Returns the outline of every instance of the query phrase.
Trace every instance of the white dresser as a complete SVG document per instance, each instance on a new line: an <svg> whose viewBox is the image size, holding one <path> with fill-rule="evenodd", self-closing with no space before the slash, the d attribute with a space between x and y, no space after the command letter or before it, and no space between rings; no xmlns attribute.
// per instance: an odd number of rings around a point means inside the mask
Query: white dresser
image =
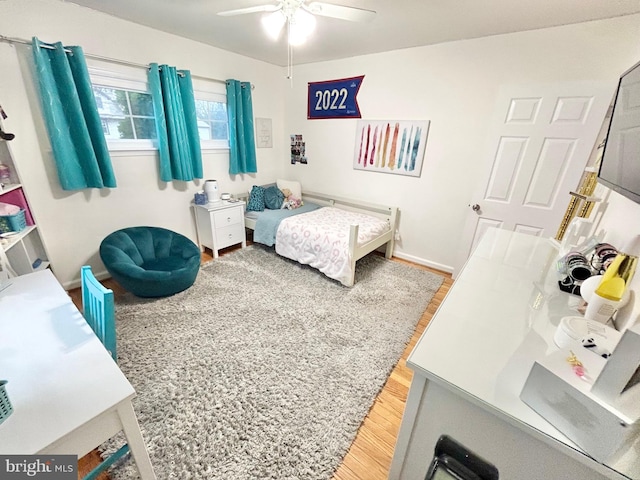
<svg viewBox="0 0 640 480"><path fill-rule="evenodd" d="M200 248L207 247L213 250L214 258L218 258L218 250L240 243L244 249L246 246L246 242L244 218L244 210L245 202L241 201L234 202L224 201L220 201L201 205L192 205L195 215L198 244Z"/></svg>
<svg viewBox="0 0 640 480"><path fill-rule="evenodd" d="M590 480L640 478L638 442L628 450L621 460L608 466L598 463L574 443L520 400L520 394L534 361L557 351L553 336L562 317L576 314L581 298L558 290L555 263L558 252L548 239L490 228L477 247L407 360L407 364L414 373L389 475L392 480L424 480L436 443L441 434L448 434L498 468L501 478L512 480L567 479Z"/></svg>

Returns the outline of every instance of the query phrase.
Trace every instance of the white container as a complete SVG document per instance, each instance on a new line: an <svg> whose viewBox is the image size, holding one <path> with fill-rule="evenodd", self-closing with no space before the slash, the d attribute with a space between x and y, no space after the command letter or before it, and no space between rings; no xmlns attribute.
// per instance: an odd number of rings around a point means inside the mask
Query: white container
<svg viewBox="0 0 640 480"><path fill-rule="evenodd" d="M595 321L588 320L579 316L568 316L562 318L558 326L554 335L554 343L560 348L574 349L576 351L581 351L584 345L583 340L588 339L592 340L599 348L589 347L586 349L599 355L598 351L612 352L620 340L622 334L613 328Z"/></svg>
<svg viewBox="0 0 640 480"><path fill-rule="evenodd" d="M211 203L220 201L220 193L218 187L217 180L206 180L204 186L204 190L207 196L208 203Z"/></svg>
<svg viewBox="0 0 640 480"><path fill-rule="evenodd" d="M595 298L596 296L595 291L602 279L602 275L597 275L589 278L583 282L580 288L580 292L582 297L588 305L593 296L595 303L587 313L585 311L585 318L597 321L601 323L606 323L607 319L601 319L609 313L610 307L615 307L615 311L620 310L628 304L631 296L629 289L625 290L621 300L616 305L604 306L598 303L598 299L601 299L606 302L617 303L608 300L602 299L602 297ZM598 313L599 309L603 311L604 315L599 315ZM619 325L615 324L616 328L619 328Z"/></svg>
<svg viewBox="0 0 640 480"><path fill-rule="evenodd" d="M588 303L585 313L585 319L596 321L605 324L609 322L620 306L621 302L607 299L594 292L590 297Z"/></svg>

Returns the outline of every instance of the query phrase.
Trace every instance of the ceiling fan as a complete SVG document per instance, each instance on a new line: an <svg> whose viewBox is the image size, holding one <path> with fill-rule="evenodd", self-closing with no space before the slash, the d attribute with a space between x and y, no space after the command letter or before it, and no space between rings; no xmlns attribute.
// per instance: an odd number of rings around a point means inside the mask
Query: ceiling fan
<svg viewBox="0 0 640 480"><path fill-rule="evenodd" d="M304 0L278 0L277 4L267 4L250 7L218 12L219 16L232 16L255 13L269 13L262 18L263 25L269 36L276 40L286 24L287 28L289 45L299 45L304 43L315 27L315 15L328 17L357 22L371 21L376 15L375 11L342 5L338 5L321 2L308 2Z"/></svg>

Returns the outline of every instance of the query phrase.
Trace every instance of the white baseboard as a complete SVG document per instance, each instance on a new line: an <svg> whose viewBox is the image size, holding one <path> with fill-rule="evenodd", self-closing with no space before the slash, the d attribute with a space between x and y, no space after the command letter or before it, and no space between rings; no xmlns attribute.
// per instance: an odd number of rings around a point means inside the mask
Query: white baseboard
<svg viewBox="0 0 640 480"><path fill-rule="evenodd" d="M454 267L434 262L418 257L404 253L400 252L394 251L393 256L408 261L421 265L429 267L443 272L452 274L454 270Z"/></svg>
<svg viewBox="0 0 640 480"><path fill-rule="evenodd" d="M80 278L77 278L63 284L62 285L66 292L67 291L82 287L81 286L81 282ZM93 275L100 281L111 278L111 276L106 269L100 272Z"/></svg>
<svg viewBox="0 0 640 480"><path fill-rule="evenodd" d="M400 252L394 252L393 256L398 258L441 271L447 273L452 274L454 269L450 266L427 260ZM67 291L77 288L81 286L80 278L64 283L63 288ZM101 272L94 274L97 279L101 281L111 277L106 269Z"/></svg>

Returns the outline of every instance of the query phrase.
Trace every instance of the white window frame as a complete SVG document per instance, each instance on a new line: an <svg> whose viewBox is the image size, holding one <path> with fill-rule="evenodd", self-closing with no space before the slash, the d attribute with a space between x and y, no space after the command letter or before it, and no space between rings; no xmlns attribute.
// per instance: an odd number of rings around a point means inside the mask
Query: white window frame
<svg viewBox="0 0 640 480"><path fill-rule="evenodd" d="M89 72L91 80L93 86L97 86L144 93L150 94L147 78L146 79L147 72L139 68L111 65L107 67L103 66L93 66L89 65ZM148 139L121 139L119 140L107 140L107 145L110 153L127 152L138 152L140 153L158 150L156 140Z"/></svg>
<svg viewBox="0 0 640 480"><path fill-rule="evenodd" d="M218 102L226 104L227 103L226 86L224 82L213 80L207 80L201 77L195 78L192 75L192 80L194 92L194 96L196 100L201 100ZM201 140L201 149L204 151L212 151L229 150L229 145L228 140Z"/></svg>
<svg viewBox="0 0 640 480"><path fill-rule="evenodd" d="M226 104L226 94L200 91L194 90L195 101L200 100L223 103ZM229 150L229 144L228 140L202 140L201 138L200 142L202 150ZM227 133L228 131L228 123L227 125Z"/></svg>
<svg viewBox="0 0 640 480"><path fill-rule="evenodd" d="M150 93L146 69L104 62L97 60L93 60L89 63L88 67L91 81L94 86L101 86L118 89L146 93ZM227 103L225 83L201 78L192 78L195 99L225 103ZM109 152L113 154L145 154L150 151L154 151L158 149L156 140L148 139L144 140L122 139L120 140L107 140ZM201 151L212 151L229 150L229 141L217 140L201 140Z"/></svg>

